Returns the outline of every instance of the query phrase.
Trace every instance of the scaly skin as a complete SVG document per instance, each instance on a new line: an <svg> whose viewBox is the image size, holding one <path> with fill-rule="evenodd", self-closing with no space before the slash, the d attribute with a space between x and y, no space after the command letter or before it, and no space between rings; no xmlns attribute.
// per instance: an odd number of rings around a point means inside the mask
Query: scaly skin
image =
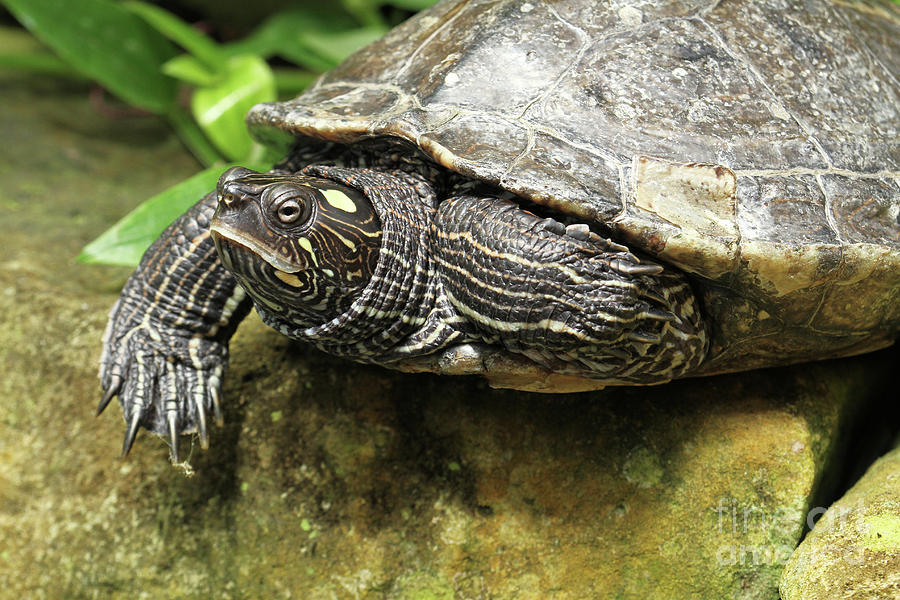
<svg viewBox="0 0 900 600"><path fill-rule="evenodd" d="M510 200L463 195L442 201L432 228L433 254L445 293L453 306L475 326L484 341L524 355L550 371L600 380L613 384L646 384L666 382L696 368L706 355L707 333L691 289L684 275L633 255L627 248L602 237L583 224L564 225L551 218L538 218Z"/></svg>

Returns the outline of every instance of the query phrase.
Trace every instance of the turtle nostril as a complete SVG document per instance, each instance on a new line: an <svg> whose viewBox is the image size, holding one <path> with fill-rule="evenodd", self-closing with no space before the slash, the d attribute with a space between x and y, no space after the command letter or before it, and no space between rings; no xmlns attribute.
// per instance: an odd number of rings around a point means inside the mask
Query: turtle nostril
<svg viewBox="0 0 900 600"><path fill-rule="evenodd" d="M232 188L221 191L218 195L218 203L226 208L233 209L238 209L247 201L251 199L251 196L240 190L235 190Z"/></svg>

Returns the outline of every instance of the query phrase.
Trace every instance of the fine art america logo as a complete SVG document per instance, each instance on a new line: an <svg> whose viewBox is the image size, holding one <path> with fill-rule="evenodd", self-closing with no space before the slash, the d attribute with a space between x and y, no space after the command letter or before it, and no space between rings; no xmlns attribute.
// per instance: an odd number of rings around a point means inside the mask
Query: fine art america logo
<svg viewBox="0 0 900 600"><path fill-rule="evenodd" d="M745 504L733 498L723 497L713 509L717 516L717 532L720 536L728 536L733 542L720 545L716 551L717 564L724 566L741 565L745 566L774 565L783 565L793 553L795 549L794 541L800 532L802 512L794 508L782 507L764 510L752 504ZM806 512L805 525L811 530L818 524L863 537L867 532L864 503L860 501L855 507L834 505L826 513L826 508L815 507ZM851 546L838 551L843 555L839 558L857 566L863 562L864 548L857 546ZM762 543L754 543L758 540L767 540ZM792 543L778 543L783 541Z"/></svg>

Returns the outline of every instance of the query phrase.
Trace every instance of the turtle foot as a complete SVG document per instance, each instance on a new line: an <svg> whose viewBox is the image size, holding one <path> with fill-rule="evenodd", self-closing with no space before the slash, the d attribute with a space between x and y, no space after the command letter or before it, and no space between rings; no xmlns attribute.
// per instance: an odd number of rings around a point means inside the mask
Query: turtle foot
<svg viewBox="0 0 900 600"><path fill-rule="evenodd" d="M100 375L104 393L97 410L98 415L103 412L114 396L118 396L127 426L121 456L127 456L141 427L167 438L173 462L179 462L178 440L181 435L195 433L199 436L201 447L208 448L209 440L207 417L211 411L217 423L221 424L221 385L228 354L227 344L197 335L186 337L161 330L144 323L115 339L108 340L101 365Z"/></svg>

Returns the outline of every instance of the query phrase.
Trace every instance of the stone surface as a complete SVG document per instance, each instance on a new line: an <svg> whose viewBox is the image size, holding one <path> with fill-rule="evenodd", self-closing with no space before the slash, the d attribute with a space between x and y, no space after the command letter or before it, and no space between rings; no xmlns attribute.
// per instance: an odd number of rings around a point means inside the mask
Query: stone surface
<svg viewBox="0 0 900 600"><path fill-rule="evenodd" d="M3 76L0 81L0 176L0 374L0 590L10 597L125 598L146 597L438 599L702 598L774 598L783 560L799 540L807 511L839 455L841 433L891 376L898 357L884 353L836 362L689 381L666 386L555 396L489 390L480 380L402 374L346 363L289 342L252 319L236 335L226 389L225 427L213 431L210 451L181 446L193 469L170 467L164 442L142 433L128 461L117 460L124 426L114 405L98 420L92 415L100 394L96 374L102 327L127 270L78 265L72 260L81 247L141 200L196 169L159 121L145 118L104 119L89 108L84 88Z"/></svg>
<svg viewBox="0 0 900 600"><path fill-rule="evenodd" d="M857 600L886 600L900 597L900 445L891 452L877 461L855 485L826 511L786 565L780 585L783 600L834 600L846 598Z"/></svg>

